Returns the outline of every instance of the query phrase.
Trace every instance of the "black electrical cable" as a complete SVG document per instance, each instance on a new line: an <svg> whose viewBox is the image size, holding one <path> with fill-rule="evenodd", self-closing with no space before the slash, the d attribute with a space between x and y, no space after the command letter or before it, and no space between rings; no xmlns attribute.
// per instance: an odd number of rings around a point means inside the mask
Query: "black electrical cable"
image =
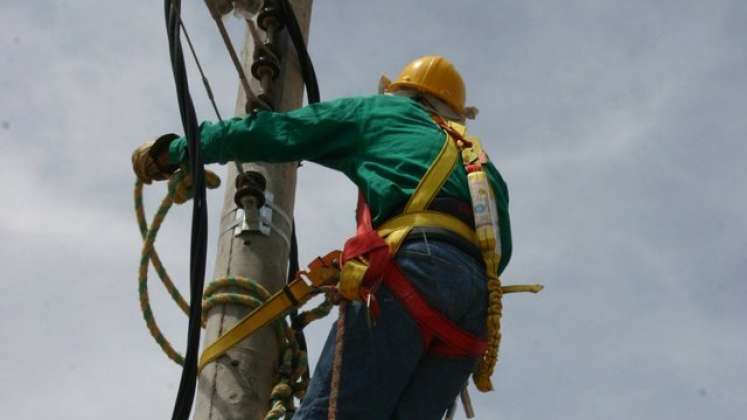
<svg viewBox="0 0 747 420"><path fill-rule="evenodd" d="M280 0L280 4L282 9L282 17L297 54L302 77L306 88L307 100L308 104L318 103L320 99L319 87L312 61L309 54L298 22L289 0ZM297 237L296 232L295 221L292 226L290 251L289 258L289 267L287 281L292 281L299 269ZM302 328L295 328L301 325L300 321L297 317L298 313L295 309L290 315L291 320L299 346L302 350L307 351L307 343Z"/></svg>
<svg viewBox="0 0 747 420"><path fill-rule="evenodd" d="M291 239L289 257L288 283L292 281L295 277L295 275L299 270L300 268L298 256L298 246L297 242L296 233L295 221L293 219L291 229Z"/></svg>
<svg viewBox="0 0 747 420"><path fill-rule="evenodd" d="M282 0L280 1L287 30L298 56L302 76L306 86L308 103L312 104L320 101L320 96L318 84L314 68L306 47L306 44L296 17L289 0Z"/></svg>
<svg viewBox="0 0 747 420"><path fill-rule="evenodd" d="M295 14L288 0L281 0L280 3L282 10L282 17L297 54L303 80L306 87L307 96L307 100L309 104L320 102L320 96L318 83L312 61L310 57ZM295 224L293 224L292 230L288 281L292 280L299 268L297 242Z"/></svg>
<svg viewBox="0 0 747 420"><path fill-rule="evenodd" d="M190 314L187 343L181 379L172 415L172 420L189 420L194 397L197 378L197 357L199 348L200 332L201 304L204 282L207 247L207 206L205 194L204 168L200 154L200 133L193 102L190 94L180 37L180 22L181 0L164 0L164 7L170 54L181 118L188 148L190 170L192 175L194 192L190 255ZM288 0L281 0L288 32L298 55L302 76L306 87L308 104L319 102L320 98L317 79L299 24ZM289 268L289 278L294 277L299 268L297 239L294 225L292 229ZM300 345L305 349L306 343L301 331Z"/></svg>
<svg viewBox="0 0 747 420"><path fill-rule="evenodd" d="M303 80L306 87L307 96L307 100L309 104L320 102L320 96L318 83L312 61L308 53L304 39L294 12L288 0L280 0L280 4L282 12L282 18L286 27L297 54ZM298 259L298 250L295 223L293 223L291 235L291 242L289 259L288 282L293 280L300 266Z"/></svg>
<svg viewBox="0 0 747 420"><path fill-rule="evenodd" d="M203 292L207 249L207 206L205 192L204 167L200 156L200 132L192 99L190 93L180 38L180 22L181 0L164 0L164 8L170 55L181 119L187 141L190 171L192 176L194 193L191 234L190 259L190 308L187 345L179 388L172 415L172 420L189 420L194 397L197 377L197 359L199 347L202 292Z"/></svg>

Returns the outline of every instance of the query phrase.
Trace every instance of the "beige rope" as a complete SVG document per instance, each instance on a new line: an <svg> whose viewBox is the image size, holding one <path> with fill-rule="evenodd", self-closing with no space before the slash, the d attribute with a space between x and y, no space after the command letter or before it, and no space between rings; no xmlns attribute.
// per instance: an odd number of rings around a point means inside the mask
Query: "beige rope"
<svg viewBox="0 0 747 420"><path fill-rule="evenodd" d="M337 403L339 395L344 346L345 322L345 317L347 306L347 301L341 301L339 305L339 316L337 322L337 327L335 343L335 351L332 370L332 376L330 386L330 392L328 412L328 420L336 420L337 412Z"/></svg>

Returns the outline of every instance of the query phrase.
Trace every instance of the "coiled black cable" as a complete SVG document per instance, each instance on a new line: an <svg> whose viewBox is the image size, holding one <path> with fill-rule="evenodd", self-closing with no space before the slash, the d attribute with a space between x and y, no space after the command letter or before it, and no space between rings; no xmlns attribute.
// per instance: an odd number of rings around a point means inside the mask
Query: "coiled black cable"
<svg viewBox="0 0 747 420"><path fill-rule="evenodd" d="M197 364L200 335L201 303L204 283L207 247L207 207L205 189L204 168L200 153L200 133L193 102L190 94L180 37L180 24L181 0L164 0L164 8L170 55L180 113L188 148L190 170L192 175L194 192L190 255L190 315L184 364L179 387L172 415L172 420L189 420L195 393L197 377ZM281 0L283 15L288 32L297 54L309 104L320 102L320 97L317 79L298 21L288 0ZM288 278L293 279L299 268L297 238L294 224L292 232L289 262ZM300 330L299 344L305 349L307 344Z"/></svg>
<svg viewBox="0 0 747 420"><path fill-rule="evenodd" d="M319 88L313 64L307 50L306 44L296 17L289 0L281 0L280 3L282 7L283 16L287 30L298 56L302 77L306 87L308 104L318 103L320 99Z"/></svg>
<svg viewBox="0 0 747 420"><path fill-rule="evenodd" d="M314 67L307 49L306 43L296 17L289 0L281 0L282 16L290 38L296 51L303 81L306 88L307 100L308 104L318 103L320 100L320 95L318 83ZM294 278L300 267L299 262L296 229L294 221L292 228L287 282L291 282ZM300 328L301 322L297 317L298 312L295 310L290 313L291 324L294 328L297 342L303 351L307 351L307 343L302 328Z"/></svg>
<svg viewBox="0 0 747 420"><path fill-rule="evenodd" d="M188 147L189 161L189 169L192 176L194 193L191 232L190 261L190 313L187 340L187 346L179 388L172 415L172 420L189 420L194 397L197 377L197 363L200 335L201 305L205 273L207 246L207 208L205 188L204 169L200 153L200 133L193 102L190 94L180 37L180 22L181 0L164 0L164 8L170 55L181 119Z"/></svg>

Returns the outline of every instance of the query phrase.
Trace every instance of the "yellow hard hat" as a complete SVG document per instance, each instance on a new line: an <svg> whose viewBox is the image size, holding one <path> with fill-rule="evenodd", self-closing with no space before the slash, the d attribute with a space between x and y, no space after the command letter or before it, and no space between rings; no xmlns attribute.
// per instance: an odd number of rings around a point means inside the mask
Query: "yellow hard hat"
<svg viewBox="0 0 747 420"><path fill-rule="evenodd" d="M389 93L408 88L433 95L443 101L459 114L464 116L466 95L464 83L461 76L452 63L442 56L423 56L411 62L402 70L397 79L386 88Z"/></svg>

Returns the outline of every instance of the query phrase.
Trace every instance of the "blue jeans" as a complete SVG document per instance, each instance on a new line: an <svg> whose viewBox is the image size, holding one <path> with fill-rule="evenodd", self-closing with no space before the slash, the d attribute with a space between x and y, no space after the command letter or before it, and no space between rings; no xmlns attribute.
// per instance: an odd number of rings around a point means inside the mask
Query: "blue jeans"
<svg viewBox="0 0 747 420"><path fill-rule="evenodd" d="M465 385L478 360L471 358L447 358L428 353L424 348L419 327L404 308L386 287L382 286L376 294L381 311L373 326L369 328L366 307L359 302L350 303L346 311L343 359L339 392L337 418L343 420L439 420ZM487 292L484 268L475 259L448 243L426 239L404 242L397 255L396 262L409 281L418 289L430 304L462 328L478 336L484 337L487 306ZM304 399L293 420L327 420L336 331L334 325L327 339Z"/></svg>

